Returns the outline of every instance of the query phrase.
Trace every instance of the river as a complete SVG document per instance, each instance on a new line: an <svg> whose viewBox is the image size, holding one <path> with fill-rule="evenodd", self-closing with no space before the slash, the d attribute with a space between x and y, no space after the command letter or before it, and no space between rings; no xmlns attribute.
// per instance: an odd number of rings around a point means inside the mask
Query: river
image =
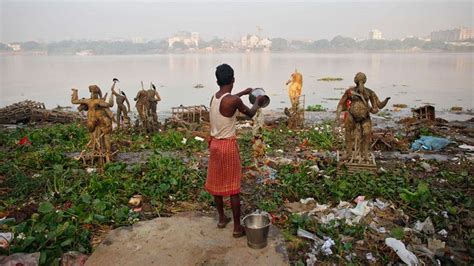
<svg viewBox="0 0 474 266"><path fill-rule="evenodd" d="M140 80L148 89L150 81L156 84L162 99L158 109L163 112L169 112L172 106L187 105L209 104L210 96L217 88L214 75L215 67L222 63L228 63L235 69L235 92L248 87L260 87L265 89L271 98L269 109L278 110L289 105L285 83L292 72L296 69L303 74L303 93L306 97L306 105L320 104L333 111L337 104L336 98L340 98L343 89L353 85L353 76L360 71L366 73L368 79L366 86L374 90L381 98L392 97L388 107L400 102L412 107L428 103L434 104L437 109L448 109L453 106L462 106L465 110L474 108L473 58L474 53L378 53L320 54L299 53L289 54L267 53L243 53L241 54L201 54L102 56L46 56L16 55L0 56L1 73L0 80L0 107L19 101L29 99L45 103L48 108L70 105L71 88L78 88L80 97L88 96L87 85L98 84L104 92L109 91L113 77L119 78L118 88L126 92L133 106L133 98L141 87ZM324 82L316 79L327 76L340 77L343 81ZM204 88L193 88L198 84L202 84ZM248 99L244 98L244 103L248 103Z"/></svg>

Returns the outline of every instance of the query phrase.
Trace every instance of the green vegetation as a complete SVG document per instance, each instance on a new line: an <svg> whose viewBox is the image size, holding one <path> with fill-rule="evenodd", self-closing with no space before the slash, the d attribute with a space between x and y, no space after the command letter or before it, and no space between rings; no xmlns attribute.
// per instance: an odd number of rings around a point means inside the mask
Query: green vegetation
<svg viewBox="0 0 474 266"><path fill-rule="evenodd" d="M141 214L131 211L128 205L128 199L135 194L143 195L148 205L147 216L153 217L166 212L170 201L183 201L206 202L210 199L203 190L205 174L204 170L192 166L198 164L194 158L185 161L179 156L163 156L160 151L187 149L194 151L202 149L206 146L190 136L174 131L169 131L161 135L155 135L147 146L157 151L144 162L128 165L119 162L107 164L103 173L87 173L78 161L64 155L65 152L79 151L87 141L85 128L76 124L33 129L20 129L9 132L1 132L0 174L7 178L1 185L8 189L7 194L0 194L0 212L6 212L23 219L4 225L3 230L12 231L17 237L12 241L9 250L0 250L1 254L10 254L16 252L32 252L41 251L41 265L56 265L62 253L71 250L87 253L91 252L91 237L94 230L107 226L117 226L130 224L139 220ZM24 136L28 136L33 145L19 146L16 142ZM185 143L180 142L186 137L190 140Z"/></svg>
<svg viewBox="0 0 474 266"><path fill-rule="evenodd" d="M327 108L324 108L322 105L318 104L314 104L316 105L311 105L307 106L306 111L323 112L327 110Z"/></svg>
<svg viewBox="0 0 474 266"><path fill-rule="evenodd" d="M336 77L325 77L317 79L319 81L328 81L326 82L333 81L342 81L343 79L344 78Z"/></svg>
<svg viewBox="0 0 474 266"><path fill-rule="evenodd" d="M206 165L199 159L206 156L207 142L197 140L187 132L169 130L148 136L139 134L114 133L114 144L123 154L128 151L148 153L143 160L135 162L117 162L106 164L103 171L89 173L82 163L73 159L71 152L79 152L87 142L87 131L79 124L57 125L40 128L25 128L0 132L0 213L17 219L1 225L1 231L14 232L15 236L8 250L0 250L1 254L41 251L41 265L58 265L62 253L73 250L88 253L93 252L92 240L99 232L162 215L171 215L176 211L172 209L178 202L186 201L195 205L197 209L205 210L212 202L212 197L203 189L206 173ZM322 257L321 261L344 264L351 263L359 264L367 262L360 256L353 261L348 261L344 256L356 251L357 241L364 240L368 248L381 264L388 264L393 260L386 250L371 246L367 235L371 229L365 223L350 225L333 221L323 224L305 215L287 213L284 204L312 196L319 204L337 205L339 201L350 201L362 194L368 199L379 198L393 203L396 209L400 209L413 221L431 217L437 231L445 227L454 239L458 239L464 248L474 248L472 232L458 230L459 226L470 217L474 208L471 186L474 180L474 169L470 161L461 161L459 165L448 162L428 162L435 169L440 169L429 174L416 162L388 162L382 165L387 170L380 174L337 172L335 160L314 155L314 151L332 151L343 148L330 123L322 123L296 132L283 126L263 130L263 139L268 146L267 155L273 158L286 157L288 162L271 165L276 171L276 183L256 183L250 176L245 179L243 186L251 191L245 199L249 209L263 209L278 217L274 224L282 230L286 239L292 265L304 263L305 255L311 243L296 236L297 229L301 228L314 233L319 237L331 237L336 243L332 250L337 256ZM252 164L252 133L243 131L238 139L245 175ZM128 203L129 199L136 194L144 196L142 210L135 211ZM406 240L408 236L401 225L393 228L387 228L388 235ZM18 145L18 140L27 135L33 145ZM432 215L447 210L449 217ZM316 164L321 171L312 169Z"/></svg>

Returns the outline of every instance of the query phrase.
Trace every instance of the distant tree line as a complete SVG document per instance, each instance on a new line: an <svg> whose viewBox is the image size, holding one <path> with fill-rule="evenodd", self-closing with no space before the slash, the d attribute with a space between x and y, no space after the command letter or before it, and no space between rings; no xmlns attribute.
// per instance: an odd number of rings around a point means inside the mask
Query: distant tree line
<svg viewBox="0 0 474 266"><path fill-rule="evenodd" d="M202 49L210 47L216 50L238 50L232 43L219 38L215 38L209 41L200 40L198 47L191 47L181 42L175 42L172 47L168 47L168 43L166 40L152 41L141 43L135 43L131 41L88 41L84 40L64 41L49 43L40 43L32 41L19 43L22 51L28 52L45 51L49 54L75 54L82 51L90 51L94 54L101 55L126 54L152 54L188 51L190 48L195 49ZM312 41L287 40L283 38L272 38L272 51L277 52L341 52L364 51L398 51L415 50L438 51L458 51L474 52L474 46L469 46L455 45L441 41L427 41L417 38L407 38L403 40L367 40L357 41L352 38L341 36L337 36L330 40L324 39ZM5 52L12 51L12 48L5 44L0 42L0 51ZM467 42L474 43L474 39Z"/></svg>
<svg viewBox="0 0 474 266"><path fill-rule="evenodd" d="M445 41L426 41L415 37L413 38L406 38L403 40L367 40L357 41L352 38L340 36L336 36L332 40L322 39L314 41L289 41L283 38L275 38L271 39L272 43L272 51L295 51L318 52L332 52L369 51L403 51L415 49L436 51L474 51L474 46L459 46L444 42ZM474 43L474 40L468 40L468 42Z"/></svg>

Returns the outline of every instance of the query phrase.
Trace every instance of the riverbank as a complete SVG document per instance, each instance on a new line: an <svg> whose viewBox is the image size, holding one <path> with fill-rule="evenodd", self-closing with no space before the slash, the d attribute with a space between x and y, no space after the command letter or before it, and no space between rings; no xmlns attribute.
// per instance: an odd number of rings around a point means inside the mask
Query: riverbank
<svg viewBox="0 0 474 266"><path fill-rule="evenodd" d="M308 124L301 130L290 130L283 124L268 123L263 132L267 158L265 167L256 169L252 155L252 136L248 121L240 121L238 140L243 166L242 195L244 215L259 209L269 212L274 218L273 225L282 231L291 264L312 262L323 263L395 263L401 260L384 241L388 238L398 238L421 260L429 264L437 260L459 264L470 264L473 260L472 224L474 191L472 186L474 179L473 152L460 146L474 146L474 123L472 114L436 113L438 117L452 116L454 120L422 124L414 133L398 122L398 111L384 119L372 119L376 125L374 131L383 130L392 132L391 147L376 146L377 173L337 171L336 150L342 150L343 140L341 129L332 125L334 112L306 112ZM74 154L82 150L87 141L87 130L80 124L53 125L23 126L0 130L0 210L1 232L14 234L11 240L0 252L5 255L21 252L40 252L40 264L49 265L59 261L64 252L75 251L90 255L111 229L158 217L169 217L181 212L195 211L215 216L212 198L203 188L207 167L207 143L195 137L195 133L178 127L151 134L117 131L113 135L113 148L119 152L113 163L106 164L103 172L74 159ZM408 145L421 134L434 135L456 141L438 152L409 152ZM313 238L328 242L330 252L322 249L318 241L303 238L300 228L313 234ZM19 145L18 141L26 136L32 144ZM268 112L267 120L272 121L280 114Z"/></svg>

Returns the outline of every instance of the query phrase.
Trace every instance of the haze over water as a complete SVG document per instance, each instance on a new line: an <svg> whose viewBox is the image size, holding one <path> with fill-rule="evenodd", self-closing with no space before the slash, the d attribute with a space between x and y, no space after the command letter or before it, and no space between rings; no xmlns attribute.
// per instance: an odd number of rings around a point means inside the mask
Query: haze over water
<svg viewBox="0 0 474 266"><path fill-rule="evenodd" d="M353 76L360 71L366 73L368 78L366 86L376 91L380 98L393 97L388 106L392 109L392 104L404 103L411 107L433 102L437 108L447 109L453 106L462 106L465 110L474 108L473 53L409 53L375 54L366 53L354 54L315 54L299 53L289 54L267 53L246 53L242 54L197 54L133 56L0 56L1 74L0 86L1 92L0 107L28 99L46 103L47 108L52 108L57 105L70 106L71 87L78 88L80 97L89 97L87 86L91 84L98 84L104 92L110 91L112 78L117 77L120 81L117 87L126 92L134 110L133 98L140 88L140 83L142 79L147 90L150 81L155 83L162 97L158 110L169 113L171 106L208 104L211 96L217 89L214 73L216 66L222 63L228 63L234 68L236 81L234 88L235 93L247 87L260 87L266 90L272 101L268 109L279 109L289 105L285 83L296 68L304 77L303 92L306 96L306 105L321 104L331 110L335 109L337 101L327 98L340 98L343 89L353 85ZM342 81L329 82L317 81L317 79L325 76L342 77ZM193 88L198 84L203 84L205 88ZM243 102L249 103L246 97Z"/></svg>

